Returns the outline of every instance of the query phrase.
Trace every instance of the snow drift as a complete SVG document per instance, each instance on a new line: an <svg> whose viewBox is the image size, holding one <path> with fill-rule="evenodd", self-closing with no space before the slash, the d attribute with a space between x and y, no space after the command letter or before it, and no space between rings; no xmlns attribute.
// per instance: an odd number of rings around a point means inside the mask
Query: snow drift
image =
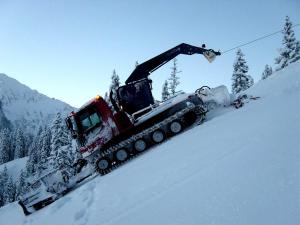
<svg viewBox="0 0 300 225"><path fill-rule="evenodd" d="M0 224L12 225L25 224L37 225L70 224L82 225L111 224L171 224L222 224L289 225L300 224L300 112L300 63L295 63L287 68L258 83L245 93L262 97L258 100L252 101L240 109L228 108L220 109L211 113L205 123L187 131L156 147L147 153L103 177L98 176L47 207L27 217L23 215L22 209L15 202L0 209Z"/></svg>

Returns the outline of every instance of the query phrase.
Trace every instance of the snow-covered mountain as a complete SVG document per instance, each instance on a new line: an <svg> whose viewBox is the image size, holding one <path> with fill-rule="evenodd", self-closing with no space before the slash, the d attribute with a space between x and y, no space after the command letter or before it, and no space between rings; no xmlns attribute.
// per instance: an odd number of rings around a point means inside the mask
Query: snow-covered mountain
<svg viewBox="0 0 300 225"><path fill-rule="evenodd" d="M191 225L206 224L226 225L231 224L254 225L293 225L300 224L300 105L300 63L295 63L266 79L259 82L245 93L261 97L250 102L237 110L233 107L225 108L210 112L206 121L201 125L193 128L154 148L141 156L103 177L96 177L45 208L27 217L23 213L21 207L16 203L8 204L0 209L0 224L11 225L29 224L34 225L62 225L66 224L83 225L113 225L117 224L128 225L137 224L150 225L154 224L175 225L187 224Z"/></svg>
<svg viewBox="0 0 300 225"><path fill-rule="evenodd" d="M57 112L60 112L64 115L68 113L74 109L71 106L63 102L46 96L22 84L15 79L11 78L4 74L0 74L0 101L2 104L2 109L6 117L14 126L18 126L22 127L26 131L32 133L36 132L41 125L45 125L49 123Z"/></svg>

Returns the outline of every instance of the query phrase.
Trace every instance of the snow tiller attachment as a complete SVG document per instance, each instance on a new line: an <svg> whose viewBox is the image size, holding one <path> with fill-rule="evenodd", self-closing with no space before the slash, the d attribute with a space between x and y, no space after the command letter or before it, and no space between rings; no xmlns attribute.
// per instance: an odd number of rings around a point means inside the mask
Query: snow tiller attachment
<svg viewBox="0 0 300 225"><path fill-rule="evenodd" d="M80 182L91 175L92 175L93 169L90 164L85 164L80 166L80 171L78 171L78 165L75 165L71 168L57 169L49 172L36 179L32 180L29 184L29 187L26 193L19 198L19 204L22 208L25 215L28 215L50 204L74 188Z"/></svg>
<svg viewBox="0 0 300 225"><path fill-rule="evenodd" d="M231 103L231 97L226 86L222 85L214 88L211 88L207 86L203 86L195 91L195 92L202 100L205 104L207 108L208 111L220 106L229 106Z"/></svg>

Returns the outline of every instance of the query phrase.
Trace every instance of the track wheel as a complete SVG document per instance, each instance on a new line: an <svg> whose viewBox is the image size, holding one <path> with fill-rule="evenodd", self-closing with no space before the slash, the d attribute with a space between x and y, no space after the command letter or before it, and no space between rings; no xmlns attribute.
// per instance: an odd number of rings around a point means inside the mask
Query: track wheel
<svg viewBox="0 0 300 225"><path fill-rule="evenodd" d="M115 152L115 159L120 162L121 162L125 161L128 157L128 151L127 153L126 149L122 148L118 150Z"/></svg>
<svg viewBox="0 0 300 225"><path fill-rule="evenodd" d="M146 140L140 139L136 140L134 143L134 147L137 152L142 152L146 149L147 145L145 141Z"/></svg>
<svg viewBox="0 0 300 225"><path fill-rule="evenodd" d="M97 160L96 165L98 172L101 173L111 167L111 161L106 157L102 158L101 158Z"/></svg>
<svg viewBox="0 0 300 225"><path fill-rule="evenodd" d="M160 143L165 139L165 135L163 131L159 129L160 130L157 130L152 133L151 134L151 138L154 143Z"/></svg>
<svg viewBox="0 0 300 225"><path fill-rule="evenodd" d="M182 123L176 120L176 121L171 122L169 126L169 130L173 133L171 134L176 134L182 131L183 128Z"/></svg>

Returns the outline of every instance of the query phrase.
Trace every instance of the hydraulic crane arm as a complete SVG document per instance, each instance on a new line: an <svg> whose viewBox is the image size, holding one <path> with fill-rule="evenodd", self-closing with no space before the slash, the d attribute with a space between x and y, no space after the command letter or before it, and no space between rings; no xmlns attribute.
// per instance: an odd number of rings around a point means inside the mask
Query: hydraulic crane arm
<svg viewBox="0 0 300 225"><path fill-rule="evenodd" d="M209 58L213 56L220 55L220 52L217 52L211 49L205 49L205 44L202 48L183 43L179 45L170 49L163 53L137 66L126 81L126 84L146 78L154 71L177 56L180 54L190 55L195 54L202 54L209 59Z"/></svg>

